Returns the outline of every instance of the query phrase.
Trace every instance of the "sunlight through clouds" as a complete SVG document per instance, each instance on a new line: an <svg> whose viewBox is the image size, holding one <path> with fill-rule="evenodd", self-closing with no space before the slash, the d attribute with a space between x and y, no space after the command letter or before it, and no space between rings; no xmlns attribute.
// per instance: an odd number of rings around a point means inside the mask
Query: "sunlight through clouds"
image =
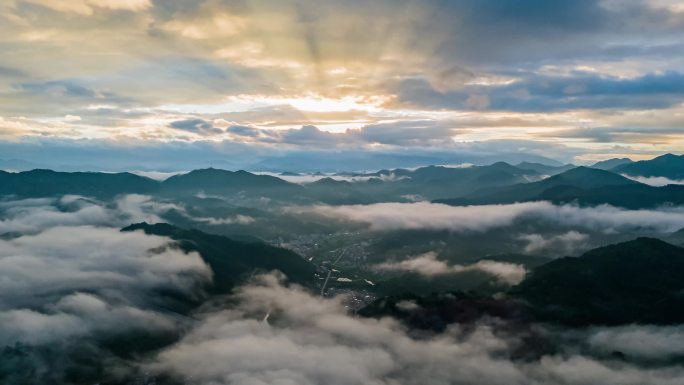
<svg viewBox="0 0 684 385"><path fill-rule="evenodd" d="M196 2L154 2L150 0L14 0L0 6L0 100L1 136L20 142L52 140L103 139L115 145L141 137L151 145L208 140L229 146L247 139L214 129L200 133L180 132L168 124L183 120L223 121L257 130L249 142L256 152L272 147L270 129L295 130L312 125L325 132L343 133L340 141L357 147L354 132L378 125L395 125L399 136L403 126L423 122L453 130L450 141L431 137L432 131L426 130L419 141L380 140L368 143L365 148L380 153L409 147L419 152L452 151L452 141L486 147L488 142L525 141L537 156L556 157L565 162L585 162L626 155L637 159L684 148L681 132L684 112L684 66L679 39L684 28L676 1L561 1L553 6L498 3L487 6L471 2L407 1L340 2L329 0L310 5L299 0L231 2L208 0ZM290 142L289 151L307 151Z"/></svg>

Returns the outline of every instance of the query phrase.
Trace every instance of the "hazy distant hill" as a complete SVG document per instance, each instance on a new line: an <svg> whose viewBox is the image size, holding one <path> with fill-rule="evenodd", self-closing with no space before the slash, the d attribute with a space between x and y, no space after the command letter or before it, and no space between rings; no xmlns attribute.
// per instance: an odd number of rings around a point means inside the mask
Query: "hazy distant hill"
<svg viewBox="0 0 684 385"><path fill-rule="evenodd" d="M613 168L612 171L632 176L653 177L663 177L676 180L680 180L684 179L684 155L665 154L650 160L640 161L627 164L619 165Z"/></svg>
<svg viewBox="0 0 684 385"><path fill-rule="evenodd" d="M202 192L209 194L232 194L244 191L250 193L258 193L263 195L294 194L300 193L304 190L299 185L288 182L279 178L267 175L258 175L241 170L233 172L225 170L209 168L205 169L195 170L185 174L181 174L173 176L165 180L162 184L163 191L169 193L187 193L194 194Z"/></svg>
<svg viewBox="0 0 684 385"><path fill-rule="evenodd" d="M383 181L377 180L362 182L351 182L344 180L336 180L329 177L326 177L305 185L307 192L307 196L311 199L329 204L361 204L378 202L387 199L391 199L391 193L383 188L378 188L377 184L385 186Z"/></svg>
<svg viewBox="0 0 684 385"><path fill-rule="evenodd" d="M483 189L471 195L465 196L462 201L476 203L509 203L513 202L535 200L539 199L542 194L552 188L565 187L582 190L611 186L619 186L634 185L638 184L637 182L613 173L606 171L584 167L577 167L560 174L535 182L529 183L524 183L493 189ZM459 199L453 202L445 199L444 203L458 203Z"/></svg>
<svg viewBox="0 0 684 385"><path fill-rule="evenodd" d="M0 195L15 195L21 197L31 197L73 194L103 198L108 198L121 194L136 193L140 194L189 195L194 195L201 192L219 195L232 195L243 193L250 197L284 197L290 200L303 192L303 187L271 176L253 174L245 171L230 171L214 169L203 169L173 176L162 182L130 173L71 172L57 172L49 170L35 170L16 173L0 172Z"/></svg>
<svg viewBox="0 0 684 385"><path fill-rule="evenodd" d="M653 207L667 203L684 204L684 186L672 185L658 188L642 184L612 172L588 167L577 167L544 179L538 171L519 168L502 162L490 165L459 168L431 166L410 170L405 169L385 170L369 174L359 174L353 182L326 178L304 185L289 182L273 176L255 174L245 171L229 171L209 168L173 176L162 182L130 173L58 172L47 170L35 170L16 173L0 172L0 195L13 195L19 197L32 197L74 194L106 199L117 195L133 193L155 195L173 199L186 199L201 193L244 200L267 198L277 201L301 204L320 202L331 204L361 204L392 201L435 200L452 205L503 203L537 200L549 200L555 202L576 202L588 204L606 203L618 206L633 208ZM681 157L670 156L665 158L679 161Z"/></svg>
<svg viewBox="0 0 684 385"><path fill-rule="evenodd" d="M523 152L502 152L492 155L461 154L457 151L434 151L418 154L408 151L388 152L359 150L357 151L346 151L342 154L338 151L310 151L294 153L284 155L280 154L265 158L253 164L248 168L256 170L269 170L278 172L285 171L302 173L325 172L336 172L420 167L432 164L458 164L469 163L483 165L499 161L504 161L510 163L517 163L525 161L556 166L562 166L560 162L541 156Z"/></svg>
<svg viewBox="0 0 684 385"><path fill-rule="evenodd" d="M141 230L148 234L170 237L178 242L181 248L186 251L197 251L211 268L214 273L214 284L219 292L225 292L232 288L239 280L255 272L267 272L273 270L278 270L284 273L290 281L305 284L312 282L315 270L314 266L293 251L258 242L248 242L238 241L222 236L208 234L198 230L188 230L163 223L156 224L138 223L126 227L121 231L132 231Z"/></svg>
<svg viewBox="0 0 684 385"><path fill-rule="evenodd" d="M513 289L514 294L528 301L534 307L536 314L546 320L580 325L587 324L617 324L640 323L670 324L684 322L684 281L681 276L684 271L684 249L653 238L640 238L632 241L594 249L579 257L568 257L555 260L535 269L520 285Z"/></svg>
<svg viewBox="0 0 684 385"><path fill-rule="evenodd" d="M15 195L23 197L31 197L73 194L103 198L111 197L119 194L130 193L148 194L157 192L160 186L158 182L148 178L129 173L112 173L78 172L71 173L37 169L36 170L14 173L0 172L0 195Z"/></svg>
<svg viewBox="0 0 684 385"><path fill-rule="evenodd" d="M513 184L524 183L542 178L540 174L533 170L524 170L503 162L499 162L491 165L459 168L439 166L431 166L423 167L413 170L404 169L382 170L375 173L358 175L359 181L353 183L328 179L317 181L306 186L311 196L327 203L368 203L393 200L409 200L413 198L431 199L444 198L468 194L483 188L496 188Z"/></svg>
<svg viewBox="0 0 684 385"><path fill-rule="evenodd" d="M527 322L536 320L577 326L596 325L624 325L637 323L660 324L678 324L684 322L684 283L681 277L684 266L684 249L653 238L640 238L636 240L594 249L578 257L569 257L553 260L533 269L521 284L511 289L508 296L491 298L473 293L445 292L434 290L432 294L426 295L424 286L415 292L407 290L403 293L382 297L359 312L365 316L378 317L390 315L400 319L413 327L442 330L450 323L471 323L484 316Z"/></svg>
<svg viewBox="0 0 684 385"><path fill-rule="evenodd" d="M552 166L544 164L527 162L522 162L514 166L520 169L527 170L531 170L542 175L547 175L551 176L567 171L576 167L575 165L569 164L564 165L560 166Z"/></svg>
<svg viewBox="0 0 684 385"><path fill-rule="evenodd" d="M606 160L595 163L590 167L605 170L610 170L616 167L632 163L633 161L628 158L614 158Z"/></svg>
<svg viewBox="0 0 684 385"><path fill-rule="evenodd" d="M636 185L614 186L608 186L600 188L585 190L564 186L547 190L538 197L542 200L547 200L558 203L576 202L587 205L609 204L615 206L633 209L650 208L656 208L661 206L674 205L680 205L684 204L684 186L680 185L669 185L661 187L655 187L642 184L634 184Z"/></svg>
<svg viewBox="0 0 684 385"><path fill-rule="evenodd" d="M671 234L664 238L664 240L672 244L679 246L684 247L684 228L681 229Z"/></svg>

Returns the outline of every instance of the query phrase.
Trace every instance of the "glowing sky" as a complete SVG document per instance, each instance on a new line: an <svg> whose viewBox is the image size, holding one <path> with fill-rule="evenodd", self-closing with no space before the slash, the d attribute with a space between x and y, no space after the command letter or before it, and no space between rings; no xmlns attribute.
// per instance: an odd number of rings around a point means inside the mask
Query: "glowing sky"
<svg viewBox="0 0 684 385"><path fill-rule="evenodd" d="M0 0L0 160L16 159L37 164L73 165L95 159L125 167L157 168L166 160L181 169L180 159L223 160L229 166L252 166L275 154L284 158L334 150L338 154L457 154L461 158L509 153L525 153L581 163L618 156L645 158L665 152L684 152L684 2L664 0L413 0L269 0L162 0Z"/></svg>

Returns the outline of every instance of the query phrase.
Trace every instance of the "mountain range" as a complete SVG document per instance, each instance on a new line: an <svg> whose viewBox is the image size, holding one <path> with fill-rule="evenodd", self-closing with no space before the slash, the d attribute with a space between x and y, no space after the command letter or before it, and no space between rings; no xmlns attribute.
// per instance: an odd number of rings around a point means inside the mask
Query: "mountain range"
<svg viewBox="0 0 684 385"><path fill-rule="evenodd" d="M578 257L566 257L552 260L532 269L520 284L510 289L505 296L492 297L471 292L428 292L414 291L407 287L404 292L382 297L358 312L362 315L371 317L392 316L402 320L411 326L426 329L443 330L450 322L471 323L484 316L525 323L536 321L573 326L651 324L676 324L684 322L684 283L681 279L681 273L684 269L684 249L654 238L639 238L634 240L593 249Z"/></svg>
<svg viewBox="0 0 684 385"><path fill-rule="evenodd" d="M662 177L674 180L684 180L684 155L665 154L654 159L622 164L613 167L611 171L632 176L651 177Z"/></svg>
<svg viewBox="0 0 684 385"><path fill-rule="evenodd" d="M286 275L290 281L306 285L312 282L315 271L315 267L301 256L290 250L273 246L257 241L248 242L236 240L223 236L210 234L194 229L185 229L165 223L149 224L144 222L130 225L122 229L123 232L136 231L142 231L147 234L169 237L177 242L178 246L186 252L197 252L211 268L213 272L213 289L219 293L227 293L237 284L255 273L276 270L280 271Z"/></svg>
<svg viewBox="0 0 684 385"><path fill-rule="evenodd" d="M558 202L576 202L589 205L606 204L631 208L655 207L660 205L684 203L684 187L677 185L655 187L638 182L620 175L672 178L684 178L684 156L667 154L648 161L631 162L621 159L602 162L594 167L554 166L525 162L515 166L502 162L484 166L457 167L431 166L409 169L382 170L372 173L322 178L311 183L298 184L270 175L260 175L241 170L233 171L209 168L176 175L161 181L129 173L77 172L72 173L47 170L36 170L14 173L0 171L0 194L21 197L34 197L72 194L104 198L133 193L176 198L200 195L228 197L236 199L256 199L261 198L292 203L362 204L391 201L404 202L419 200L430 200L453 205L506 203L539 200Z"/></svg>
<svg viewBox="0 0 684 385"><path fill-rule="evenodd" d="M577 325L596 324L611 325L635 323L668 324L684 322L684 282L681 278L681 273L684 269L684 249L654 238L640 238L629 242L597 248L577 257L569 257L558 259L536 268L521 284L512 290L513 294L529 302L540 319Z"/></svg>
<svg viewBox="0 0 684 385"><path fill-rule="evenodd" d="M588 167L578 167L536 182L524 183L493 189L482 189L472 194L457 198L451 199L436 200L435 202L453 205L494 204L502 204L518 202L546 200L556 203L576 203L587 205L609 204L614 206L634 209L643 208L651 208L669 204L684 204L684 186L678 185L669 185L661 187L656 187L640 183L612 172Z"/></svg>

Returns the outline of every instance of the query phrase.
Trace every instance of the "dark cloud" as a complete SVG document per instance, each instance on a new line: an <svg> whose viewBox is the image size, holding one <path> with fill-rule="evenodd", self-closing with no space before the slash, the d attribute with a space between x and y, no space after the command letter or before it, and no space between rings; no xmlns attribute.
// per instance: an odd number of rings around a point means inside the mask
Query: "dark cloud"
<svg viewBox="0 0 684 385"><path fill-rule="evenodd" d="M368 125L357 131L350 131L350 133L364 141L371 143L377 143L404 146L422 146L439 145L448 146L452 141L451 137L455 135L457 131L449 126L450 122L439 122L438 121L408 121Z"/></svg>
<svg viewBox="0 0 684 385"><path fill-rule="evenodd" d="M662 74L647 74L638 78L624 79L577 72L564 76L551 77L532 74L520 74L519 80L511 84L486 86L468 86L458 90L439 92L427 80L415 78L401 81L397 86L399 101L414 106L436 109L478 109L471 103L473 95L485 95L488 101L484 109L528 112L533 111L557 111L579 109L617 108L626 109L665 108L680 104L684 98L684 75L679 72L670 71Z"/></svg>
<svg viewBox="0 0 684 385"><path fill-rule="evenodd" d="M321 146L330 145L334 145L338 142L340 135L321 130L315 126L307 125L297 129L289 129L281 132L279 131L272 132L279 137L279 141L286 143L304 145L316 145Z"/></svg>
<svg viewBox="0 0 684 385"><path fill-rule="evenodd" d="M448 121L455 116L490 111L559 113L554 127L572 127L585 118L610 126L609 110L678 109L683 100L684 80L679 39L684 29L680 13L667 2L600 0L546 2L538 0L514 1L377 0L371 5L364 1L261 1L155 2L153 7L115 4L65 4L51 8L23 0L3 9L2 42L3 65L0 69L1 119L27 118L1 130L4 138L24 135L88 138L99 137L188 142L224 132L237 143L209 144L197 141L197 152L213 154L200 156L201 162L249 163L265 150L258 147L267 143L274 157L299 146L311 152L348 147L434 147L446 152L454 148L449 137L459 126ZM540 139L537 129L516 133L480 123L470 127L473 137ZM288 100L334 101L346 97L358 104L345 111L343 102L329 111L306 111L307 103L289 105ZM643 138L622 136L632 154L638 151ZM603 156L611 150L605 145L601 152L581 141L572 144L585 149L585 159L595 150ZM353 128L343 134L326 133L324 124L341 131L346 123ZM659 137L655 137L661 151L674 151ZM73 13L74 7L94 9L91 15ZM225 159L230 152L250 161ZM557 147L549 144L542 155L553 153ZM538 142L563 142L549 136ZM112 163L126 163L126 159L112 159Z"/></svg>
<svg viewBox="0 0 684 385"><path fill-rule="evenodd" d="M666 141L670 138L678 137L681 133L681 128L648 128L626 127L589 127L587 128L581 128L555 131L542 135L547 137L564 138L579 138L601 143L626 142L656 143Z"/></svg>
<svg viewBox="0 0 684 385"><path fill-rule="evenodd" d="M64 80L60 81L54 81L39 83L40 82L25 83L19 84L15 86L16 89L32 93L47 93L62 97L74 97L90 99L96 97L97 93L93 90L82 85L78 84L78 82L70 80Z"/></svg>
<svg viewBox="0 0 684 385"><path fill-rule="evenodd" d="M253 127L240 125L231 125L225 130L230 133L241 136L251 137L255 137L259 136L259 129Z"/></svg>
<svg viewBox="0 0 684 385"><path fill-rule="evenodd" d="M195 133L201 135L210 135L221 134L225 131L221 129L214 126L212 122L200 119L188 119L186 120L175 121L169 124L169 127L176 129L183 130Z"/></svg>

